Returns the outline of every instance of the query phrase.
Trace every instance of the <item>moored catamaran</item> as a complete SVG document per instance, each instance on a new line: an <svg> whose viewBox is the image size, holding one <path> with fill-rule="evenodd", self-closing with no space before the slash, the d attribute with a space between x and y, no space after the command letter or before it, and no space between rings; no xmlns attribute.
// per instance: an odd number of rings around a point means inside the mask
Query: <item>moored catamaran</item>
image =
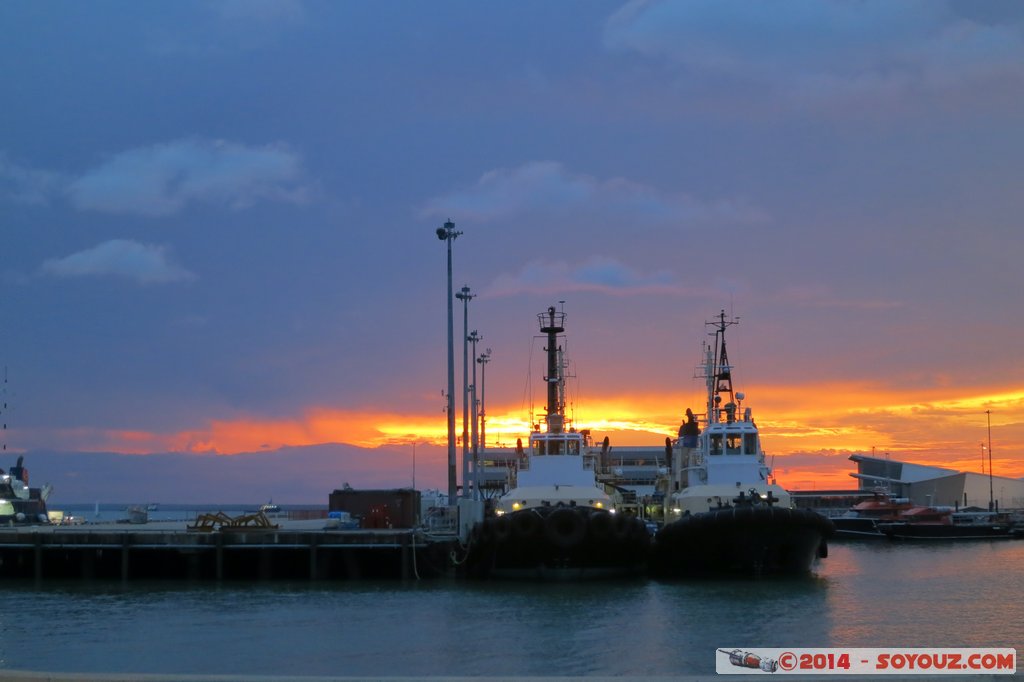
<svg viewBox="0 0 1024 682"><path fill-rule="evenodd" d="M645 567L650 537L642 521L631 515L620 513L616 498L597 481L595 456L590 453L587 433L574 429L565 414L565 363L558 336L564 332L565 313L551 308L538 315L541 332L547 336L547 412L543 419L546 430L535 429L530 435L528 449L518 446L520 456L514 487L496 501L495 514L475 526L471 534L467 568L470 576L546 579L571 579L627 576L642 573Z"/></svg>
<svg viewBox="0 0 1024 682"><path fill-rule="evenodd" d="M725 330L734 323L722 312L714 323L715 346L706 345L702 377L706 382L707 402L702 431L695 415L688 410L688 420L673 448L673 462L665 504L665 525L657 532L651 554L651 572L658 577L800 574L809 572L814 560L827 555L827 540L835 530L831 521L813 511L794 508L789 493L773 481L762 450L758 430L749 407L743 408L744 393L732 391L732 369L726 351Z"/></svg>

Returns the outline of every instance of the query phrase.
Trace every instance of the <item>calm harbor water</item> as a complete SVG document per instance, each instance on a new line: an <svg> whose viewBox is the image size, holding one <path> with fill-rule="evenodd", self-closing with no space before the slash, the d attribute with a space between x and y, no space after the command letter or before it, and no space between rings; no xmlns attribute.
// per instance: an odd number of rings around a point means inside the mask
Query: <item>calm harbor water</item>
<svg viewBox="0 0 1024 682"><path fill-rule="evenodd" d="M813 578L783 581L662 583L653 581L584 584L474 583L436 581L190 586L180 583L5 584L0 615L0 669L95 673L146 674L365 676L713 675L716 647L1013 647L1024 650L1024 541L985 541L943 546L880 543L835 543Z"/></svg>

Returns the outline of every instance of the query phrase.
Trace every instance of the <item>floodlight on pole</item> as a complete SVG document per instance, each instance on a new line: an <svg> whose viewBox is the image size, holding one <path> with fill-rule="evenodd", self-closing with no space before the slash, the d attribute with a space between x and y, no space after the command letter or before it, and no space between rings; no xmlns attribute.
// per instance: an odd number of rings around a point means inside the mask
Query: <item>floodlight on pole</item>
<svg viewBox="0 0 1024 682"><path fill-rule="evenodd" d="M447 250L447 378L448 385L446 410L447 414L448 446L448 505L455 505L457 488L456 473L454 398L454 358L453 327L452 268L452 241L463 233L455 230L454 222L449 220L441 227L437 228L436 233L439 240L446 242Z"/></svg>
<svg viewBox="0 0 1024 682"><path fill-rule="evenodd" d="M469 414L468 347L468 302L475 297L468 286L464 286L455 296L464 303L464 331L463 335L464 343L463 372L463 430L462 435L463 469L463 497L468 497L469 451Z"/></svg>
<svg viewBox="0 0 1024 682"><path fill-rule="evenodd" d="M486 450L486 437L485 432L486 419L485 396L485 374L486 364L491 360L491 349L487 348L484 353L480 354L476 361L480 364L481 368L480 395L480 406L479 417L480 427L479 450Z"/></svg>
<svg viewBox="0 0 1024 682"><path fill-rule="evenodd" d="M988 460L989 468L990 490L990 494L989 511L994 511L994 506L993 472L992 469L992 448L991 425L991 410L986 410L988 430Z"/></svg>
<svg viewBox="0 0 1024 682"><path fill-rule="evenodd" d="M479 499L477 483L478 447L477 408L477 376L475 359L476 357L476 343L484 338L475 330L468 335L467 339L472 345L472 356L474 359L472 375L471 396L471 407L472 429L471 434L472 462L473 498L474 500Z"/></svg>

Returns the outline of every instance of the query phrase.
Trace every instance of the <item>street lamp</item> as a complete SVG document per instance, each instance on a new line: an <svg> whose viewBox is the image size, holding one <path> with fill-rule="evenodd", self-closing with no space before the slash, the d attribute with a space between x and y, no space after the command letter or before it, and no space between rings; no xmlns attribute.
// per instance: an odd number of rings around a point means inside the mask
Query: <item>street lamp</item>
<svg viewBox="0 0 1024 682"><path fill-rule="evenodd" d="M485 425L485 368L490 359L491 349L489 348L475 360L481 366L479 423L480 435L478 443L479 447L474 446L474 493L480 489L479 458L479 452L486 448ZM474 377L474 387L476 382Z"/></svg>
<svg viewBox="0 0 1024 682"><path fill-rule="evenodd" d="M491 349L487 348L477 359L481 367L480 396L480 410L479 415L480 427L479 450L486 450L486 441L485 430L486 420L485 397L485 374L486 364L491 360Z"/></svg>
<svg viewBox="0 0 1024 682"><path fill-rule="evenodd" d="M988 450L989 468L990 490L989 512L994 511L994 497L993 482L992 459L991 428L991 410L986 410L988 429Z"/></svg>
<svg viewBox="0 0 1024 682"><path fill-rule="evenodd" d="M446 242L447 246L447 360L448 381L447 402L446 408L447 414L448 444L448 505L454 505L456 497L456 465L455 442L454 390L453 302L452 297L452 241L463 233L455 230L454 222L450 220L441 227L437 228L436 234L439 239Z"/></svg>
<svg viewBox="0 0 1024 682"><path fill-rule="evenodd" d="M472 433L471 437L473 468L473 477L474 484L473 499L478 499L478 493L476 488L477 478L476 474L478 461L477 413L476 368L476 363L474 362L473 366L471 394L472 415ZM473 332L468 335L467 339L472 345L472 358L476 358L476 343L483 338L475 329Z"/></svg>
<svg viewBox="0 0 1024 682"><path fill-rule="evenodd" d="M416 488L415 478L416 476L416 449L417 443L414 441L412 444L412 489L415 490Z"/></svg>
<svg viewBox="0 0 1024 682"><path fill-rule="evenodd" d="M464 332L463 336L464 342L463 373L463 430L462 436L463 450L463 497L468 497L468 474L469 470L468 463L469 445L468 441L469 399L468 364L468 303L475 295L471 294L469 286L464 286L456 296L464 305Z"/></svg>

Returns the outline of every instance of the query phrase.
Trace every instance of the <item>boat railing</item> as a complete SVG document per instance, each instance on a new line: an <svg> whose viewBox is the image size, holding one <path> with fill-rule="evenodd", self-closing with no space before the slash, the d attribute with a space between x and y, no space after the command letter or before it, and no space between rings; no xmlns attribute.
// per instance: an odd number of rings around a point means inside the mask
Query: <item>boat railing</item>
<svg viewBox="0 0 1024 682"><path fill-rule="evenodd" d="M436 533L456 533L458 529L458 507L453 507L444 506L442 507L432 507L428 509L426 516L423 520L423 524L429 532Z"/></svg>

